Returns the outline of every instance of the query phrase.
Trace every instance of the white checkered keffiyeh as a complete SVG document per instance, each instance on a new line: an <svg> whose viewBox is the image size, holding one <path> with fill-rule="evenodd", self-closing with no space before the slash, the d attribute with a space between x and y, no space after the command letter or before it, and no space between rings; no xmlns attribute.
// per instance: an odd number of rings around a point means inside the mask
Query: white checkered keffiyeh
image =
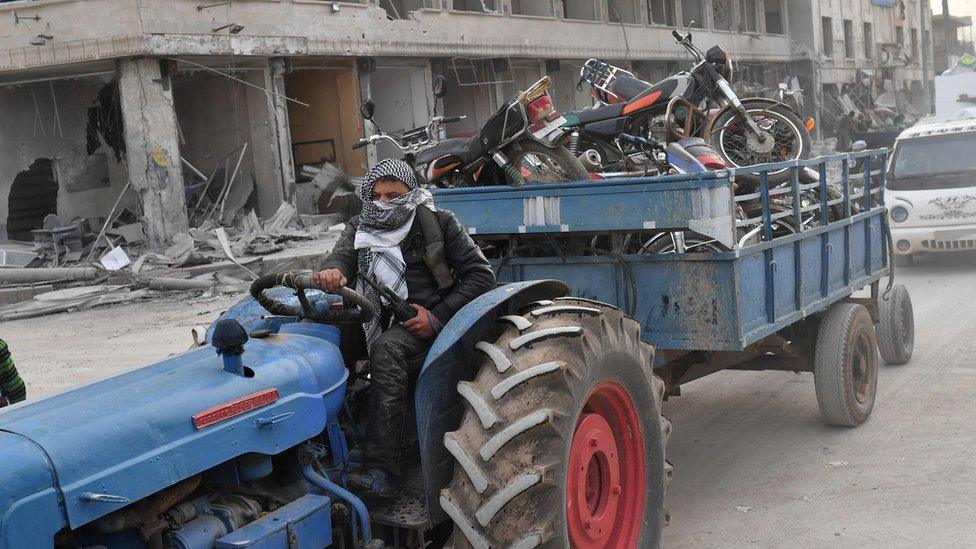
<svg viewBox="0 0 976 549"><path fill-rule="evenodd" d="M418 206L433 208L433 198L429 191L419 187L414 171L406 162L396 159L385 159L369 170L360 189L360 196L363 202L363 208L355 237L354 247L358 250L358 276L370 276L389 287L402 298L406 299L408 295L404 274L405 262L399 245L409 233ZM386 203L372 201L373 185L382 178L394 178L403 182L410 190L407 194ZM358 280L356 289L379 311L387 303L370 287ZM368 349L383 332L379 318L374 318L364 326Z"/></svg>

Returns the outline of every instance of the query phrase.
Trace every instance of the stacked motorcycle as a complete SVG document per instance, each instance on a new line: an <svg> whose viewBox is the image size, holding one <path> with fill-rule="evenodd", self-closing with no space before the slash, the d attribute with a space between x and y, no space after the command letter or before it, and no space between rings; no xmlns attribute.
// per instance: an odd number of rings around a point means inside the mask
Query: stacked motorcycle
<svg viewBox="0 0 976 549"><path fill-rule="evenodd" d="M694 59L693 67L655 84L643 81L630 72L595 58L583 63L578 87L589 86L595 105L581 111L562 113L554 104L549 91L552 84L548 75L507 101L482 123L471 138L442 139L445 127L466 117L436 115L437 104L446 94L444 76L434 79L435 115L427 125L397 134L383 132L373 118L374 104L364 100L360 114L380 131L355 143L354 148L382 142L392 143L428 186L445 188L486 185L539 183L700 172L795 160L810 157L813 118L803 119L786 103L764 98L739 98L732 89L733 63L728 53L718 45L705 52L692 42L692 36L674 31L674 38ZM636 241L637 253L724 251L721 245L693 234L658 233ZM740 170L736 176L736 193L756 193L760 176ZM775 220L774 237L799 231L796 221L785 215ZM789 184L791 168L784 168L766 173L769 186ZM737 214L741 219L757 219L758 200L741 202ZM762 237L761 231L747 225L741 229L740 245ZM774 214L792 209L788 192L773 202Z"/></svg>

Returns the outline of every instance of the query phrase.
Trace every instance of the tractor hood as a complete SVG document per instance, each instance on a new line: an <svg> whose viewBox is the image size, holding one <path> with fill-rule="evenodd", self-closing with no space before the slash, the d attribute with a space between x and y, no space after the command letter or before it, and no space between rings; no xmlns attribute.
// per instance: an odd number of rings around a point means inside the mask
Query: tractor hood
<svg viewBox="0 0 976 549"><path fill-rule="evenodd" d="M63 510L57 508L57 498L49 498L54 508L34 509L33 524L65 522L73 529L192 476L248 452L277 454L323 432L328 417L334 417L343 401L347 372L336 344L339 332L335 327L307 324L284 325L280 333L248 341L242 358L250 377L228 372L212 346L200 347L149 366L35 402L11 407L0 413L0 534L0 547L23 546L6 537L12 512L37 493L53 487L63 496Z"/></svg>

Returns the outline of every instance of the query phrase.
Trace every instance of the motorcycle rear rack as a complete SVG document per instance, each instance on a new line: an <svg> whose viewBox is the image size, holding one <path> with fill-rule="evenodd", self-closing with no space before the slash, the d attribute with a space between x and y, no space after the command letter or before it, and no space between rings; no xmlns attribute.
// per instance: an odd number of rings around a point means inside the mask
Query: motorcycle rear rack
<svg viewBox="0 0 976 549"><path fill-rule="evenodd" d="M590 59L586 61L581 69L581 81L587 81L594 90L594 94L599 101L606 105L619 102L621 98L609 90L615 79L621 74L636 78L634 74L621 68L617 67L598 59Z"/></svg>

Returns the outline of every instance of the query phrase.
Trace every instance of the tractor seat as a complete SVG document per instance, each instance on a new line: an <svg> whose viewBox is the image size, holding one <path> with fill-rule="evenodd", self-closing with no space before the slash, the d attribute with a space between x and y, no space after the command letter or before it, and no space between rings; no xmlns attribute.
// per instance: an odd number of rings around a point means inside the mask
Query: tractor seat
<svg viewBox="0 0 976 549"><path fill-rule="evenodd" d="M626 103L619 103L613 105L590 108L579 111L567 113L577 117L583 125L619 117Z"/></svg>
<svg viewBox="0 0 976 549"><path fill-rule="evenodd" d="M428 149L419 152L416 156L416 162L419 164L425 164L446 155L453 155L458 156L466 165L478 159L483 154L477 136L470 138L454 138L446 139Z"/></svg>

